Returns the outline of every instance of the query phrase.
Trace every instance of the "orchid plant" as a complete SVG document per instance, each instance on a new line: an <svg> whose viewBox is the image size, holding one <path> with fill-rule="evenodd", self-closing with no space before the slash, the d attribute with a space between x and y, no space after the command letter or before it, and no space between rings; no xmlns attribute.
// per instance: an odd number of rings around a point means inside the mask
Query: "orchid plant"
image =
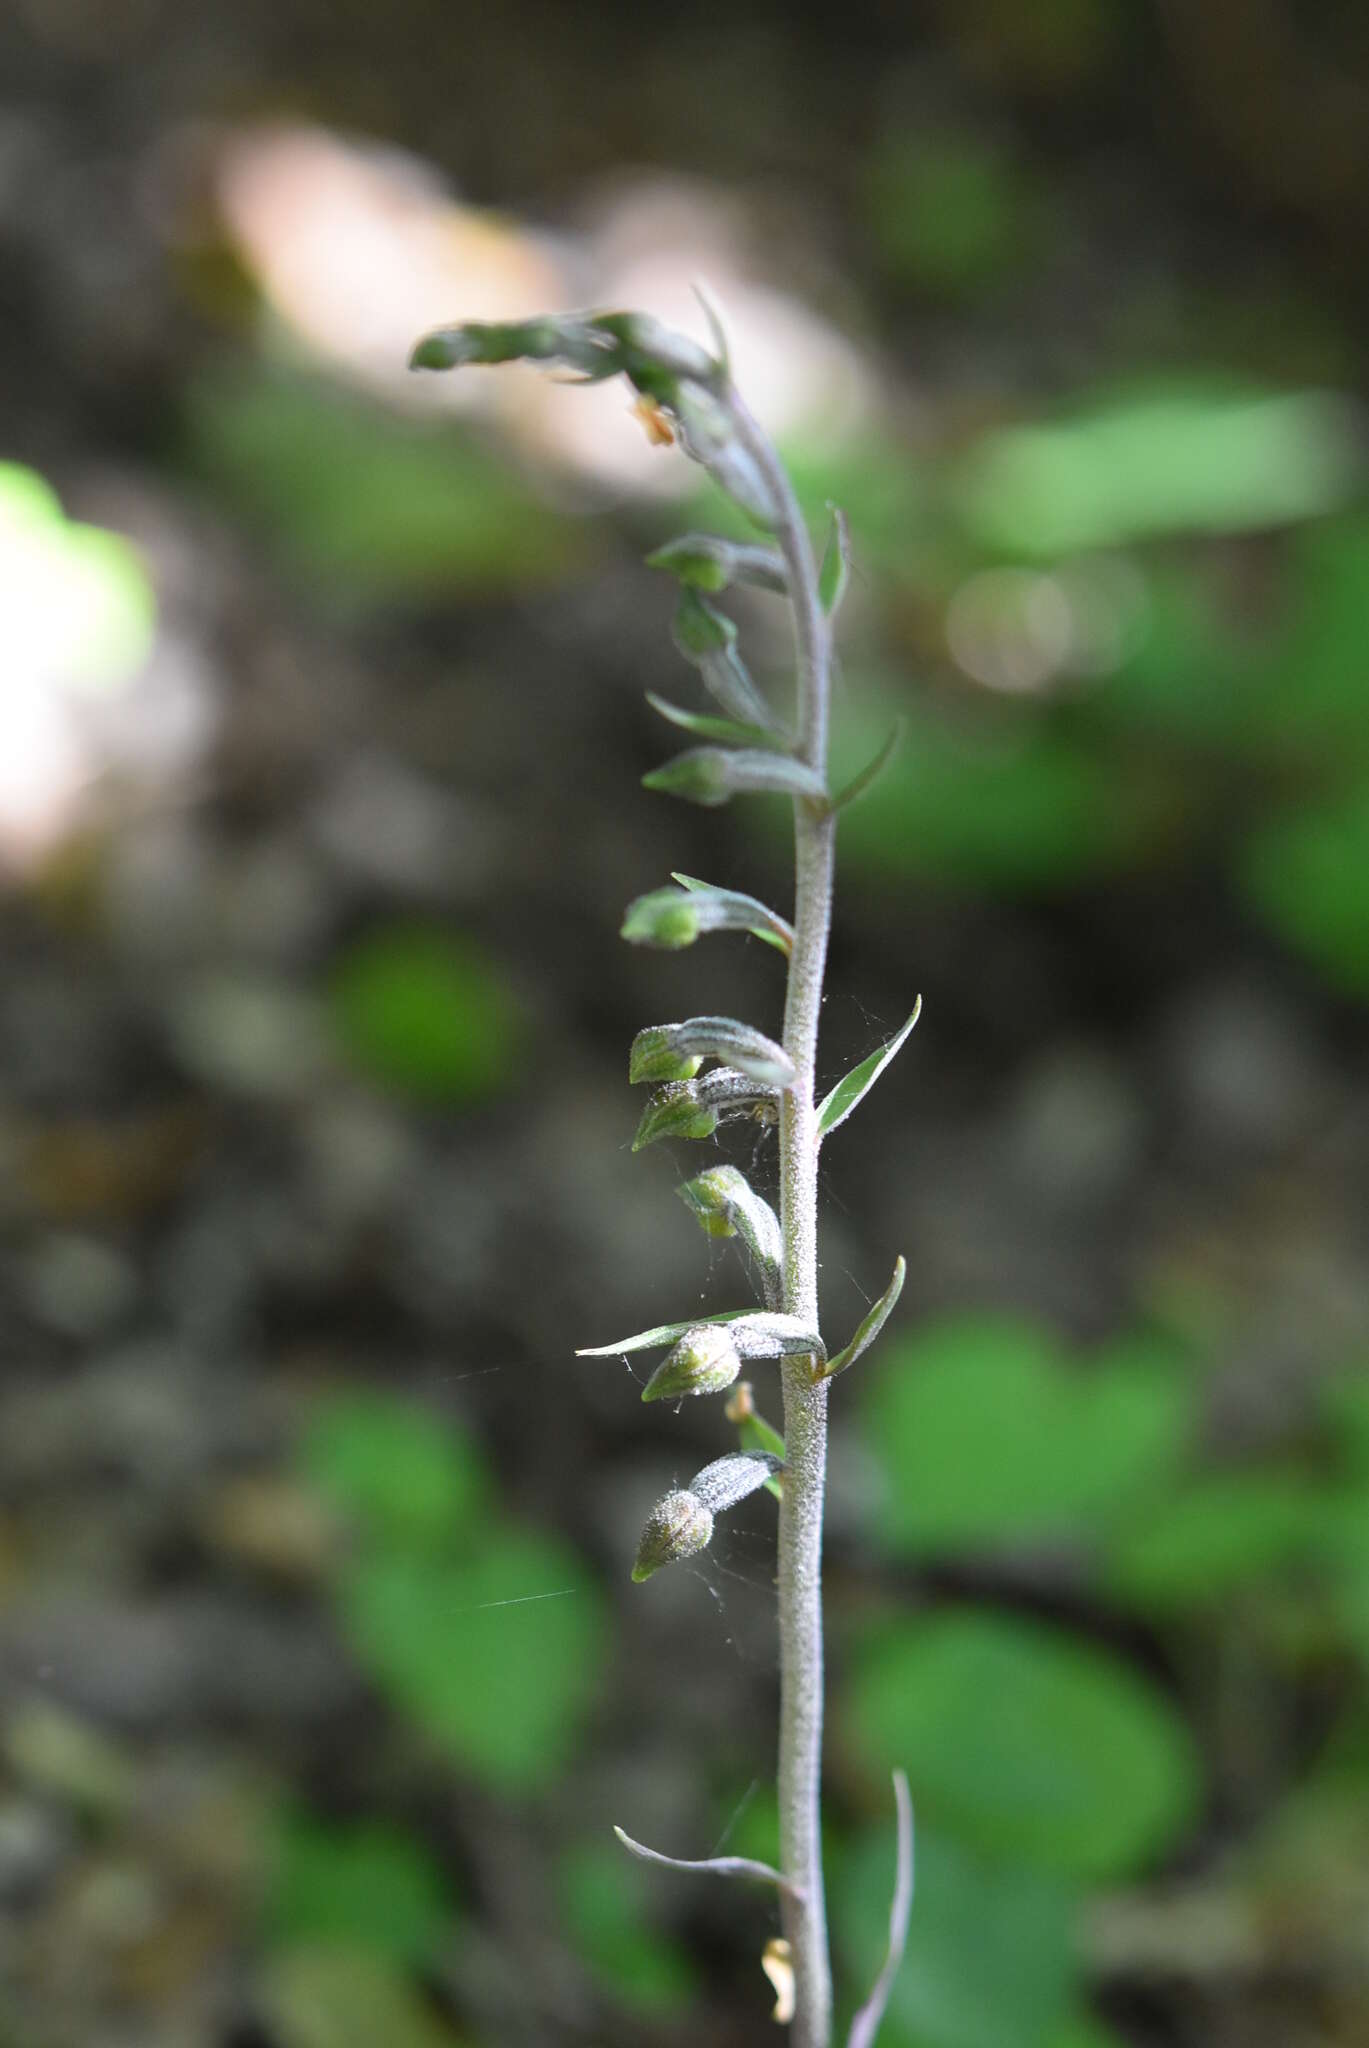
<svg viewBox="0 0 1369 2048"><path fill-rule="evenodd" d="M789 920L752 897L681 874L629 905L621 933L631 943L679 950L710 932L748 931L775 949L788 967L781 1039L728 1017L700 1016L639 1031L631 1049L629 1081L651 1087L633 1149L665 1139L707 1139L728 1120L759 1113L779 1128L779 1216L734 1165L715 1165L686 1182L679 1193L708 1236L736 1238L748 1255L762 1305L662 1325L581 1355L664 1351L642 1394L650 1402L726 1392L739 1443L656 1504L645 1526L631 1576L638 1581L708 1545L716 1516L765 1486L778 1495L778 1617L781 1675L778 1771L780 1867L729 1856L694 1862L663 1856L617 1831L626 1848L654 1864L759 1880L776 1889L783 1931L763 1957L794 2048L830 2048L834 2017L821 1850L821 1747L823 1712L822 1538L830 1387L874 1342L896 1304L906 1269L899 1257L887 1288L844 1347L830 1351L819 1331L816 1186L820 1145L848 1118L903 1045L918 1013L820 1100L815 1087L817 1035L830 928L837 818L877 774L894 741L847 787L833 794L828 775L831 627L849 578L847 521L833 508L821 563L777 452L735 388L721 324L703 296L710 348L639 313L594 313L441 327L416 344L411 366L436 371L524 359L560 367L585 383L623 376L653 444L674 444L706 470L766 538L753 543L689 533L648 559L681 585L673 637L717 707L703 713L650 696L654 709L697 742L645 778L646 786L710 807L752 792L779 792L793 801L796 888ZM796 697L790 718L777 714L739 654L737 625L712 601L733 585L756 586L789 602L796 650ZM897 1774L898 1856L887 1963L848 2032L848 2048L871 2048L903 1949L912 1893L912 1821L906 1784ZM774 1360L782 1389L782 1430L763 1419L742 1371Z"/></svg>

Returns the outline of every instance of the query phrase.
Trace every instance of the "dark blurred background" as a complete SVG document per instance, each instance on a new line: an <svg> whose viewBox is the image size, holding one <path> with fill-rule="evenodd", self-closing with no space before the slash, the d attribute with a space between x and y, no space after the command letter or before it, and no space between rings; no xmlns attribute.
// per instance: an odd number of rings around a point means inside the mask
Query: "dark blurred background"
<svg viewBox="0 0 1369 2048"><path fill-rule="evenodd" d="M783 806L695 812L638 787L671 746L642 690L697 702L667 633L673 595L639 558L678 531L731 517L677 454L649 449L621 390L578 392L530 373L406 376L407 345L436 320L627 302L699 330L688 283L703 276L728 312L741 380L790 460L816 524L838 499L856 538L836 713L838 760L854 769L903 718L899 757L845 823L822 1068L833 1080L926 1001L904 1055L825 1155L824 1325L841 1343L904 1251L910 1279L891 1333L838 1391L830 1527L829 1858L838 1974L848 2012L878 1967L893 1862L889 1768L908 1768L918 1808L919 1894L886 2048L1337 2048L1369 2039L1369 509L1364 482L1369 15L1358 6L1060 0L640 9L630 26L573 6L295 0L13 0L0 18L0 1348L0 2044L7 2048L465 2048L753 2042L768 2035L766 1898L629 1865L609 1823L682 1855L774 1853L772 1503L755 1495L700 1559L634 1589L626 1573L648 1505L730 1441L718 1403L643 1409L625 1366L574 1348L747 1297L743 1270L673 1199L713 1146L631 1152L626 1046L641 1024L712 1009L778 1024L780 963L748 938L653 955L617 942L623 904L678 868L788 903ZM786 691L784 619L762 598L736 606L753 670ZM774 1142L749 1127L728 1152L772 1188Z"/></svg>

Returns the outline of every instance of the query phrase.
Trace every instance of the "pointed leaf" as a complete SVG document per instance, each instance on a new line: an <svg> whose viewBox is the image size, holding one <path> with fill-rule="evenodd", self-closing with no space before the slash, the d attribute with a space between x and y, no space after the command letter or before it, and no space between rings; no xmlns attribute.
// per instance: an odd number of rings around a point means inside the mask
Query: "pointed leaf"
<svg viewBox="0 0 1369 2048"><path fill-rule="evenodd" d="M902 721L896 721L875 756L832 800L832 810L836 812L848 807L871 787L891 758L902 735Z"/></svg>
<svg viewBox="0 0 1369 2048"><path fill-rule="evenodd" d="M831 1360L819 1378L832 1378L847 1369L873 1344L899 1299L906 1275L906 1263L901 1254L897 1259L889 1286L863 1319L847 1346Z"/></svg>
<svg viewBox="0 0 1369 2048"><path fill-rule="evenodd" d="M838 608L846 591L850 569L850 541L849 526L845 513L834 505L829 505L830 521L829 535L819 573L819 598L823 610L830 618Z"/></svg>
<svg viewBox="0 0 1369 2048"><path fill-rule="evenodd" d="M732 1877L741 1877L771 1884L798 1900L802 1895L798 1888L791 1886L778 1870L753 1859L727 1856L696 1860L677 1859L653 1850L634 1840L620 1827L614 1826L613 1832L623 1846L641 1860L666 1868Z"/></svg>
<svg viewBox="0 0 1369 2048"><path fill-rule="evenodd" d="M726 1326L741 1355L748 1358L774 1358L811 1352L826 1356L821 1339L798 1319L767 1311L742 1309L727 1311L659 1326L625 1339L598 1347L581 1347L574 1355L584 1357L614 1356L677 1343L691 1333L705 1326Z"/></svg>
<svg viewBox="0 0 1369 2048"><path fill-rule="evenodd" d="M884 1962L870 1996L854 2018L848 2035L847 2048L872 2048L904 1953L914 1894L914 1826L913 1811L907 1776L901 1769L892 1773L897 1813L895 1885L890 1911L888 1946Z"/></svg>
<svg viewBox="0 0 1369 2048"><path fill-rule="evenodd" d="M699 737L725 744L763 748L773 743L774 733L765 727L688 711L648 691L645 696L653 708L671 723Z"/></svg>
<svg viewBox="0 0 1369 2048"><path fill-rule="evenodd" d="M850 1071L825 1098L818 1110L818 1137L824 1137L848 1117L899 1052L918 1021L922 1004L920 995L909 1018L894 1037Z"/></svg>
<svg viewBox="0 0 1369 2048"><path fill-rule="evenodd" d="M709 1316L695 1316L686 1320L655 1327L623 1340L597 1347L581 1347L575 1355L581 1357L614 1356L674 1344L690 1330L706 1324L721 1324L733 1322L746 1314L746 1310L732 1310Z"/></svg>
<svg viewBox="0 0 1369 2048"><path fill-rule="evenodd" d="M783 594L789 586L783 558L776 550L759 545L735 542L717 535L689 534L672 540L646 558L646 565L675 575L681 583L715 595L733 583L745 583Z"/></svg>
<svg viewBox="0 0 1369 2048"><path fill-rule="evenodd" d="M687 751L641 779L645 788L673 794L710 808L727 803L734 795L773 792L824 803L827 797L823 778L809 766L783 754L747 751L728 752L716 747L701 747Z"/></svg>

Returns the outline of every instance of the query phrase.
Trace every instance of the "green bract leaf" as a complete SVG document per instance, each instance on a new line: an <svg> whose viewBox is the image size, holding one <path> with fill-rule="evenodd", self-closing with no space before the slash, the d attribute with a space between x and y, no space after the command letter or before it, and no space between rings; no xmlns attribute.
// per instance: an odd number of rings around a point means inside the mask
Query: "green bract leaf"
<svg viewBox="0 0 1369 2048"><path fill-rule="evenodd" d="M822 1102L818 1112L819 1137L824 1137L848 1118L899 1052L918 1021L921 1005L920 995L909 1018L894 1037L850 1071Z"/></svg>
<svg viewBox="0 0 1369 2048"><path fill-rule="evenodd" d="M635 899L628 907L620 935L629 942L678 951L706 932L729 930L747 931L788 954L792 945L792 926L752 896L717 888L677 874L678 889L662 888Z"/></svg>
<svg viewBox="0 0 1369 2048"><path fill-rule="evenodd" d="M776 550L753 544L738 543L716 535L688 534L671 541L647 558L647 566L674 574L681 583L714 595L734 583L745 583L783 594L789 586L783 558Z"/></svg>
<svg viewBox="0 0 1369 2048"><path fill-rule="evenodd" d="M575 1356L588 1357L619 1355L673 1344L689 1331L704 1324L720 1324L733 1322L745 1314L745 1309L724 1312L708 1317L695 1316L687 1320L654 1327L624 1340L597 1347L583 1347L577 1350Z"/></svg>
<svg viewBox="0 0 1369 2048"><path fill-rule="evenodd" d="M740 1309L658 1326L629 1338L598 1347L583 1347L575 1355L585 1357L619 1355L676 1343L688 1333L709 1325L726 1325L745 1357L775 1357L795 1352L822 1351L821 1341L796 1319L762 1311Z"/></svg>
<svg viewBox="0 0 1369 2048"><path fill-rule="evenodd" d="M832 809L839 812L852 804L870 788L891 758L902 734L902 723L896 721L882 745L866 767L857 773L832 800Z"/></svg>
<svg viewBox="0 0 1369 2048"><path fill-rule="evenodd" d="M823 778L812 768L783 754L745 751L728 752L716 747L701 747L687 751L641 779L645 788L673 794L706 807L716 807L729 801L734 795L772 792L823 803L827 799Z"/></svg>
<svg viewBox="0 0 1369 2048"><path fill-rule="evenodd" d="M897 1302L902 1290L906 1273L906 1263L901 1254L897 1260L889 1286L863 1319L847 1346L833 1358L819 1377L830 1378L847 1369L874 1343Z"/></svg>
<svg viewBox="0 0 1369 2048"><path fill-rule="evenodd" d="M845 512L831 504L829 533L819 573L819 598L824 612L829 616L833 615L842 601L849 581L850 565L850 540L849 527Z"/></svg>
<svg viewBox="0 0 1369 2048"><path fill-rule="evenodd" d="M1093 1877L1116 1876L1142 1867L1174 1843L1195 1816L1198 1769L1186 1729L1160 1695L1124 1664L1053 1628L987 1613L951 1612L912 1627L901 1624L876 1638L858 1665L850 1698L861 1753L886 1766L900 1758L917 1790L923 1816L990 1854L1021 1859L1047 1870Z"/></svg>
<svg viewBox="0 0 1369 2048"><path fill-rule="evenodd" d="M724 1017L695 1017L682 1022L650 1027L637 1035L631 1052L629 1082L688 1079L702 1058L722 1059L752 1079L781 1088L793 1084L794 1066L785 1050L749 1025Z"/></svg>
<svg viewBox="0 0 1369 2048"><path fill-rule="evenodd" d="M721 743L749 747L765 747L773 742L773 732L765 727L688 711L648 691L645 696L654 709L671 723L701 738Z"/></svg>

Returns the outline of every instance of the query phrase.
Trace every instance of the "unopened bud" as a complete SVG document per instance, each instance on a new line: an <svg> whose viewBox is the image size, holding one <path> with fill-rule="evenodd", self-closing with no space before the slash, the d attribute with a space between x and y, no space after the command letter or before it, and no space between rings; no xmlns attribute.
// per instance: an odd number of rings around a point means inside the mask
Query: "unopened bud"
<svg viewBox="0 0 1369 2048"><path fill-rule="evenodd" d="M740 1355L726 1324L701 1324L689 1330L674 1346L656 1370L643 1390L643 1401L709 1394L721 1391L737 1379L740 1372Z"/></svg>
<svg viewBox="0 0 1369 2048"><path fill-rule="evenodd" d="M659 1140L676 1138L699 1139L711 1136L717 1127L718 1111L713 1105L700 1099L695 1082L684 1080L665 1084L650 1098L640 1120L631 1146L634 1153Z"/></svg>
<svg viewBox="0 0 1369 2048"><path fill-rule="evenodd" d="M717 807L738 794L771 792L823 802L827 796L825 780L812 768L785 753L705 746L687 750L643 778L643 787L676 795L706 807Z"/></svg>
<svg viewBox="0 0 1369 2048"><path fill-rule="evenodd" d="M678 1049L676 1026L654 1026L641 1031L635 1036L630 1052L629 1083L684 1080L692 1078L701 1067L704 1054Z"/></svg>
<svg viewBox="0 0 1369 2048"><path fill-rule="evenodd" d="M691 1556L708 1545L713 1531L713 1514L692 1491L681 1489L666 1495L652 1510L643 1530L632 1572L633 1582L642 1583L666 1564Z"/></svg>
<svg viewBox="0 0 1369 2048"><path fill-rule="evenodd" d="M701 911L688 893L682 890L661 888L639 897L627 907L620 935L631 943L653 945L664 949L677 950L692 944L704 928Z"/></svg>

